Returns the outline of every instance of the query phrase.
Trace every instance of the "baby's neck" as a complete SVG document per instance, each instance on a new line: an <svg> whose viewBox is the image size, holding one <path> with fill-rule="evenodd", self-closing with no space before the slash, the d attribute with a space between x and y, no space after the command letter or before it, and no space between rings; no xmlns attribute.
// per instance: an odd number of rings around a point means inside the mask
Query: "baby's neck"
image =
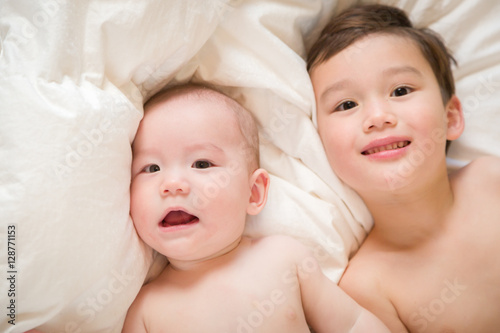
<svg viewBox="0 0 500 333"><path fill-rule="evenodd" d="M179 272L188 272L201 271L205 270L210 269L216 265L223 263L231 259L229 258L236 253L239 248L244 242L245 238L241 237L236 240L230 244L219 251L202 258L197 258L193 260L181 260L169 258L169 269Z"/></svg>

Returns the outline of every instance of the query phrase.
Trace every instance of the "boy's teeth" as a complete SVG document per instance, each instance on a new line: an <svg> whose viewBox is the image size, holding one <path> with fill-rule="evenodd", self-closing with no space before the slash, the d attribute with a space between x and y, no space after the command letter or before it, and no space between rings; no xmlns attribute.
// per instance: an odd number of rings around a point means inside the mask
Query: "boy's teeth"
<svg viewBox="0 0 500 333"><path fill-rule="evenodd" d="M408 145L410 143L407 141L401 141L399 142L398 142L390 144L383 146L378 147L368 150L365 154L369 155L372 154L388 150L391 150L404 147Z"/></svg>

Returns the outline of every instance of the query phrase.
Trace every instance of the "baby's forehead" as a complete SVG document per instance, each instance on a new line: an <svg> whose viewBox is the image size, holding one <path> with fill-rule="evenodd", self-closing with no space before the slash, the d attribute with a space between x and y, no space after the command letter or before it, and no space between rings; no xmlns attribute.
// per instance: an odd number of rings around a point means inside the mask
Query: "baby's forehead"
<svg viewBox="0 0 500 333"><path fill-rule="evenodd" d="M161 104L166 104L174 102L178 102L182 101L187 103L191 102L196 103L204 103L218 105L216 104L222 105L228 102L227 101L228 97L216 91L207 88L197 87L183 87L179 88L175 88L159 93L151 98L145 105L145 109L149 109L156 105Z"/></svg>
<svg viewBox="0 0 500 333"><path fill-rule="evenodd" d="M204 135L206 140L214 139L218 140L222 137L231 137L231 143L240 140L240 134L237 118L234 113L229 109L218 99L210 99L200 98L184 95L182 96L175 96L150 104L145 110L144 117L141 122L135 137L133 148L139 147L141 148L157 144L162 132L166 131L172 134L168 135L168 139L198 137Z"/></svg>
<svg viewBox="0 0 500 333"><path fill-rule="evenodd" d="M217 92L197 90L188 90L186 91L167 93L161 96L156 97L145 104L144 111L146 117L152 110L165 111L179 111L183 113L193 112L193 110L213 113L214 116L237 120L236 113L230 102L228 97Z"/></svg>

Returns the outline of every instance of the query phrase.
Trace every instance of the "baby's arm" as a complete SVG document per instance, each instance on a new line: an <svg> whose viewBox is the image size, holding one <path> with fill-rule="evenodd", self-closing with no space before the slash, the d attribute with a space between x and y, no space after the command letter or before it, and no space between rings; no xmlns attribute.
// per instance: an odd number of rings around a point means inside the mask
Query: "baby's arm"
<svg viewBox="0 0 500 333"><path fill-rule="evenodd" d="M318 264L311 251L300 244L297 244L297 269L303 306L308 324L318 333L351 332L360 332L358 333L370 332L374 333L381 332L390 332L388 328L374 315L359 305L350 297L337 285L323 274Z"/></svg>
<svg viewBox="0 0 500 333"><path fill-rule="evenodd" d="M133 333L137 332L138 333L147 332L143 319L142 315L142 311L144 306L144 302L141 298L141 293L139 295L129 309L122 329L122 333Z"/></svg>

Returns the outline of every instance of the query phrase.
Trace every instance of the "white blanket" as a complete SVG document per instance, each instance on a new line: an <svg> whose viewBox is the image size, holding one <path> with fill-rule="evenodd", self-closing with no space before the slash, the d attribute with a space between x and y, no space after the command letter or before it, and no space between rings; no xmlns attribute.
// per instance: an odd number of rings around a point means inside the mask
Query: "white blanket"
<svg viewBox="0 0 500 333"><path fill-rule="evenodd" d="M90 1L49 0L36 2L26 0L4 1L0 3L0 269L1 332L21 332L37 327L47 332L119 332L126 312L141 286L153 261L152 251L139 240L129 216L130 145L142 115L142 101L166 85L190 80L214 84L246 106L256 117L260 129L262 166L271 171L272 181L268 204L260 215L248 221L247 234L254 236L281 233L296 237L314 250L326 274L335 282L339 279L350 257L357 249L371 227L371 218L359 197L340 182L329 168L322 146L311 119L315 109L313 92L305 66L306 51L332 14L348 6L353 1L289 0L186 1L182 0ZM482 154L500 155L500 41L500 2L485 0L415 1L387 0L382 2L402 6L419 26L429 26L443 35L459 62L456 72L458 94L464 104L466 131L452 146L449 155L452 165L460 165Z"/></svg>

